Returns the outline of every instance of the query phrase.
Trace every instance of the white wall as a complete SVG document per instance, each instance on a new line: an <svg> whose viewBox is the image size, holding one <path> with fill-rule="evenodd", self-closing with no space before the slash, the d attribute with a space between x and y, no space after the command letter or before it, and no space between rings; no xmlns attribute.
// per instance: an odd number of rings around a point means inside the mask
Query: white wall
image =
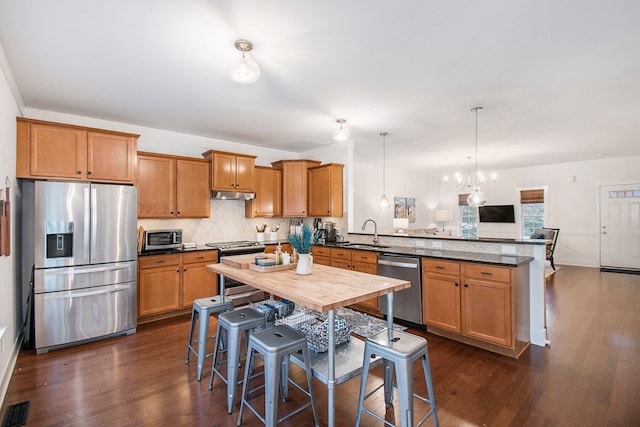
<svg viewBox="0 0 640 427"><path fill-rule="evenodd" d="M484 189L488 204L516 204L516 217L519 217L519 190L531 188L546 188L546 201L545 226L560 228L559 240L555 255L556 263L594 267L599 267L599 188L603 185L626 184L640 184L640 156L625 157L531 167L497 171L499 178L495 185L489 185ZM402 191L415 191L418 205L426 208L417 210L416 228L420 224L433 222L433 210L438 209L452 209L455 217L450 226L455 226L458 221L457 206L458 192L442 188L439 177L433 176L427 178L402 170L387 171L387 196L392 197ZM387 227L394 213L379 211L374 204L380 196L379 168L357 163L357 156L354 161L355 184L353 189L355 232L359 232L362 218L372 217ZM521 238L518 224L480 224L479 233L480 237L496 237ZM408 187L414 182L413 189Z"/></svg>
<svg viewBox="0 0 640 427"><path fill-rule="evenodd" d="M0 333L4 330L3 336L0 345L0 402L3 401L17 355L18 349L18 339L22 323L21 318L21 295L16 284L19 267L15 265L20 259L16 257L15 218L16 210L15 205L17 187L15 175L16 157L16 118L20 111L8 81L12 81L6 63L2 46L0 46L0 188L5 189L5 178L9 176L11 183L11 212L13 220L11 227L11 256L0 256Z"/></svg>

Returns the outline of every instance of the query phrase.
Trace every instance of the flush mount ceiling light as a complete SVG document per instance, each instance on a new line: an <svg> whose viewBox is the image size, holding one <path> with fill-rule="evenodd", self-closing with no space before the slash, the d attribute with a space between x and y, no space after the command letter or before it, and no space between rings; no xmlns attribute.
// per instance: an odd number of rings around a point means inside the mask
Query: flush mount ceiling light
<svg viewBox="0 0 640 427"><path fill-rule="evenodd" d="M348 140L350 137L350 132L346 129L343 128L344 123L346 123L346 119L337 119L336 121L340 126L339 128L332 133L333 139L339 142L343 142Z"/></svg>
<svg viewBox="0 0 640 427"><path fill-rule="evenodd" d="M383 190L382 195L377 205L379 209L387 209L391 206L386 196L386 137L388 134L388 132L381 132L379 136L382 136L383 142L383 155L382 170L382 174Z"/></svg>
<svg viewBox="0 0 640 427"><path fill-rule="evenodd" d="M257 64L246 54L254 48L250 41L243 39L239 39L235 41L234 45L236 49L242 52L242 56L238 61L231 69L229 76L233 81L240 83L247 84L255 82L260 77L260 70Z"/></svg>
<svg viewBox="0 0 640 427"><path fill-rule="evenodd" d="M474 111L476 116L475 135L475 184L474 188L472 192L468 197L467 202L469 206L481 206L486 203L486 199L483 192L481 190L478 178L478 169L477 165L478 153L477 155L478 149L477 133L478 125L478 110L484 109L482 107L475 107L470 110Z"/></svg>

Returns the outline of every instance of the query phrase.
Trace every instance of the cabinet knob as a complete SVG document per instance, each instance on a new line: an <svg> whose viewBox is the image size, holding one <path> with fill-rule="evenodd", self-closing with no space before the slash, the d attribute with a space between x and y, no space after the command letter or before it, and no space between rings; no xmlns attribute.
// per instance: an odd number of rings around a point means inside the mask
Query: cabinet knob
<svg viewBox="0 0 640 427"><path fill-rule="evenodd" d="M76 173L77 174L81 174L82 172L78 170Z"/></svg>
<svg viewBox="0 0 640 427"><path fill-rule="evenodd" d="M179 269L175 271L178 273L181 271Z"/></svg>
<svg viewBox="0 0 640 427"><path fill-rule="evenodd" d="M184 268L183 271L186 272L187 270L188 269Z"/></svg>
<svg viewBox="0 0 640 427"><path fill-rule="evenodd" d="M457 288L459 285L459 283L456 282L455 285Z"/></svg>
<svg viewBox="0 0 640 427"><path fill-rule="evenodd" d="M87 173L88 175L92 175L90 174L93 172L89 171Z"/></svg>
<svg viewBox="0 0 640 427"><path fill-rule="evenodd" d="M464 284L464 287L467 288L468 288L468 284Z"/></svg>

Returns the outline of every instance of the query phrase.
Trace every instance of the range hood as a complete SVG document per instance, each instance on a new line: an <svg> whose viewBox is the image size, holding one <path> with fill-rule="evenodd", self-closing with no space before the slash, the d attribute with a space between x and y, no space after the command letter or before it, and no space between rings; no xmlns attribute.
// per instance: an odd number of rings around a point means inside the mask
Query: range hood
<svg viewBox="0 0 640 427"><path fill-rule="evenodd" d="M215 191L211 190L211 198L215 199L238 200L251 200L255 198L255 193L251 192L237 192L219 191Z"/></svg>

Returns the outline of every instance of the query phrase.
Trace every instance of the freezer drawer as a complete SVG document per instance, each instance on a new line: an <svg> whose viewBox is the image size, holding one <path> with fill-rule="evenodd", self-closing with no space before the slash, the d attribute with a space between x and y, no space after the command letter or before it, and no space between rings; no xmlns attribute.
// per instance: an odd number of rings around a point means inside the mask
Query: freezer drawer
<svg viewBox="0 0 640 427"><path fill-rule="evenodd" d="M125 332L134 332L136 327L136 281L132 282L71 291L54 292L35 295L35 324L36 350L38 354L46 352L53 347L67 345L97 338Z"/></svg>
<svg viewBox="0 0 640 427"><path fill-rule="evenodd" d="M47 292L67 291L107 285L131 282L136 281L137 267L137 261L122 262L74 267L64 267L45 269L37 269L34 273L34 290L35 294Z"/></svg>

